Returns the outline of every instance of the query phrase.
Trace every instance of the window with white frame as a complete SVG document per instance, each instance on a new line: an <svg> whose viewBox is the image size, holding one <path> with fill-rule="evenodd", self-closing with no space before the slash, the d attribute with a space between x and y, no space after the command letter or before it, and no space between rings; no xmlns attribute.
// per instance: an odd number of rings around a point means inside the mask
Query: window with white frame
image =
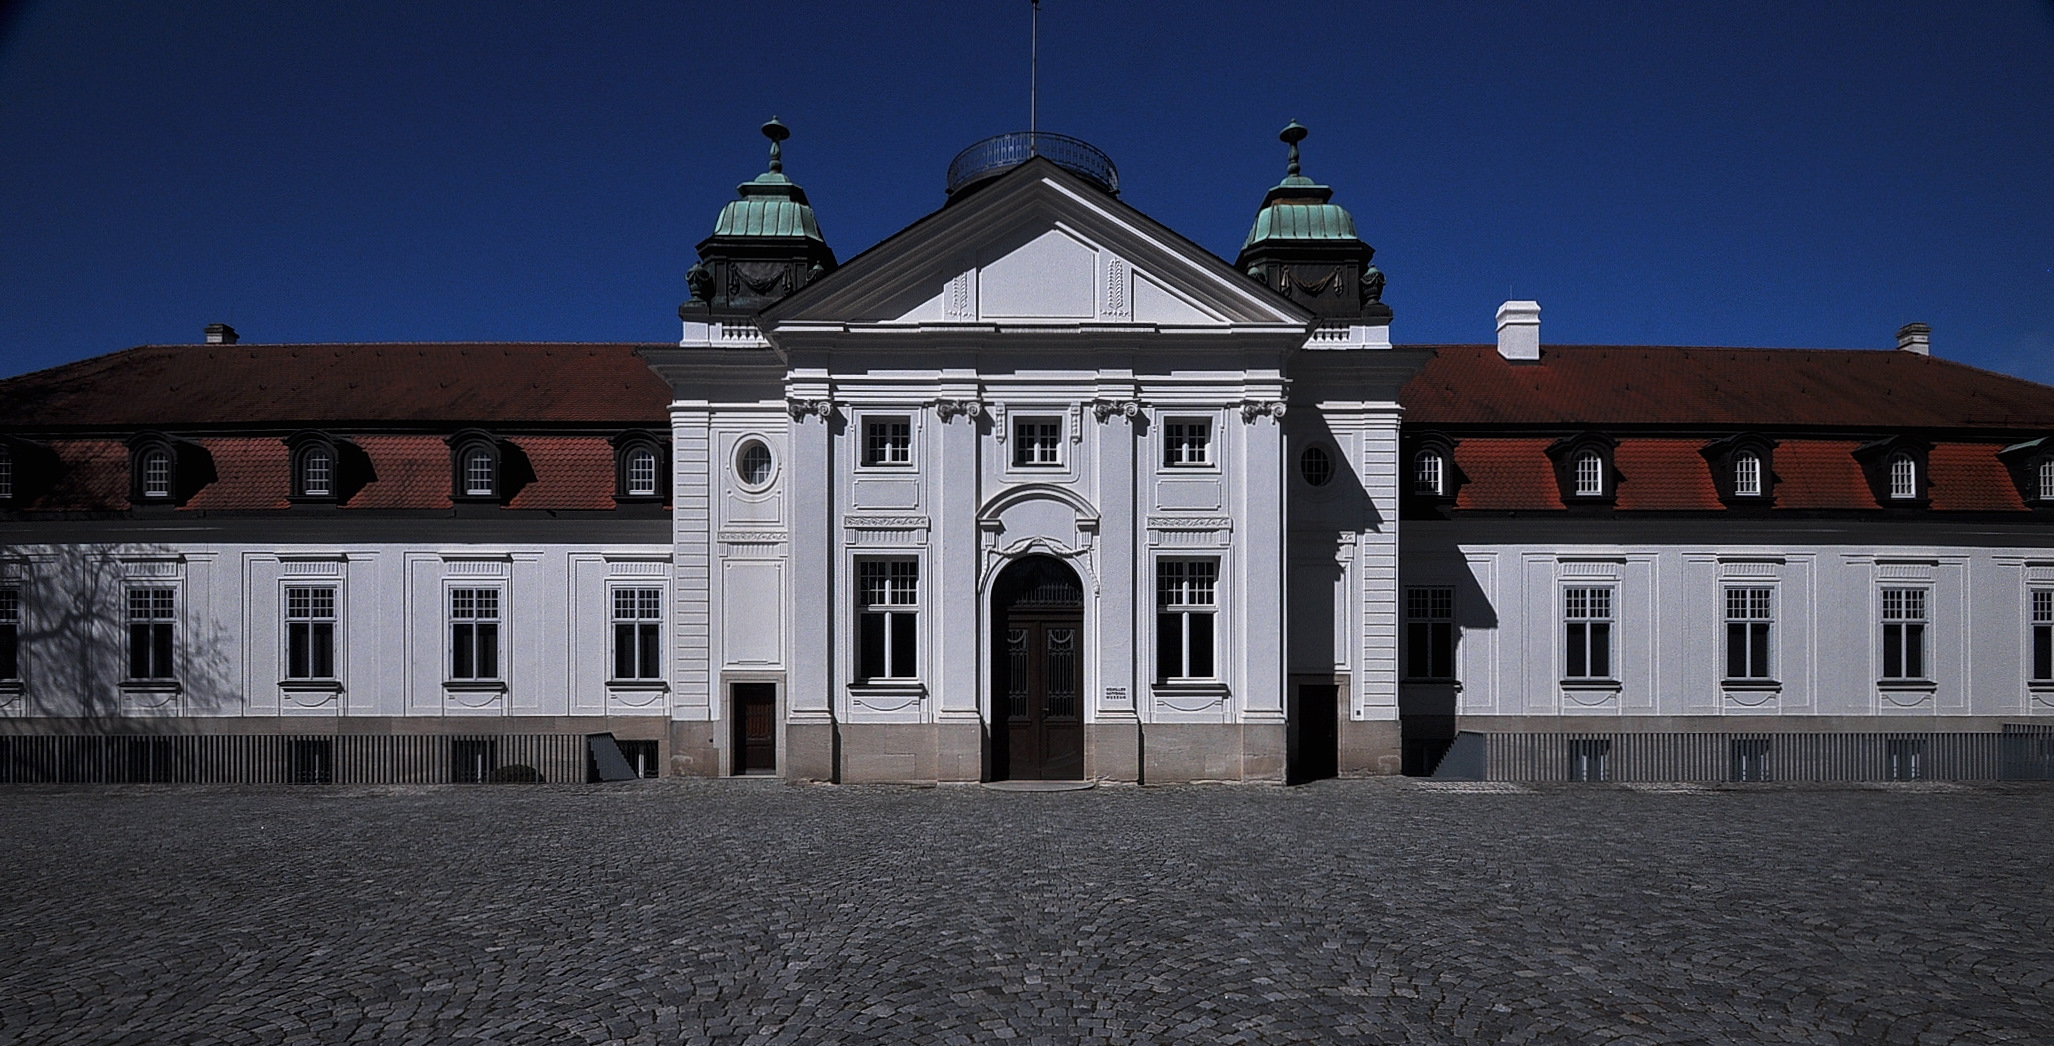
<svg viewBox="0 0 2054 1046"><path fill-rule="evenodd" d="M774 474L774 458L767 444L761 440L752 438L743 442L736 455L736 475L743 487L750 490L760 490L769 484Z"/></svg>
<svg viewBox="0 0 2054 1046"><path fill-rule="evenodd" d="M1733 458L1733 494L1739 497L1759 497L1762 492L1762 465L1760 457L1752 451L1742 451Z"/></svg>
<svg viewBox="0 0 2054 1046"><path fill-rule="evenodd" d="M169 587L130 588L127 593L127 615L129 630L129 653L128 678L136 680L175 679L174 651L175 643L176 591Z"/></svg>
<svg viewBox="0 0 2054 1046"><path fill-rule="evenodd" d="M0 681L19 681L19 647L21 620L21 607L20 590L16 588L0 588Z"/></svg>
<svg viewBox="0 0 2054 1046"><path fill-rule="evenodd" d="M2038 589L2031 592L2030 620L2031 636L2031 680L2036 682L2054 683L2054 590Z"/></svg>
<svg viewBox="0 0 2054 1046"><path fill-rule="evenodd" d="M1926 589L1921 588L1884 588L1882 592L1882 679L1887 680L1923 680L1927 678L1927 663L1925 639L1928 622Z"/></svg>
<svg viewBox="0 0 2054 1046"><path fill-rule="evenodd" d="M918 677L918 625L920 601L919 564L915 558L867 559L858 562L859 604L857 681L912 680Z"/></svg>
<svg viewBox="0 0 2054 1046"><path fill-rule="evenodd" d="M1613 589L1605 587L1573 587L1565 590L1564 616L1565 626L1565 677L1574 680L1608 680L1612 678Z"/></svg>
<svg viewBox="0 0 2054 1046"><path fill-rule="evenodd" d="M1449 680L1454 678L1455 627L1453 617L1453 589L1448 587L1407 587L1406 592L1406 675L1415 679Z"/></svg>
<svg viewBox="0 0 2054 1046"><path fill-rule="evenodd" d="M11 448L0 444L0 499L10 499L14 496L15 487L14 461Z"/></svg>
<svg viewBox="0 0 2054 1046"><path fill-rule="evenodd" d="M2036 469L2036 487L2039 500L2045 502L2054 502L2054 457L2049 457L2041 460Z"/></svg>
<svg viewBox="0 0 2054 1046"><path fill-rule="evenodd" d="M906 467L912 464L912 429L910 417L868 417L864 423L864 441L862 451L862 464L871 467Z"/></svg>
<svg viewBox="0 0 2054 1046"><path fill-rule="evenodd" d="M140 464L142 495L147 498L169 498L172 492L172 460L170 452L160 447L152 447L143 452Z"/></svg>
<svg viewBox="0 0 2054 1046"><path fill-rule="evenodd" d="M330 680L335 678L336 602L336 588L328 586L294 586L286 588L286 679L291 680Z"/></svg>
<svg viewBox="0 0 2054 1046"><path fill-rule="evenodd" d="M329 496L332 492L333 466L333 455L327 447L317 445L306 448L301 457L301 493L308 496Z"/></svg>
<svg viewBox="0 0 2054 1046"><path fill-rule="evenodd" d="M1173 468L1205 467L1211 465L1211 422L1205 419L1173 419L1164 422L1164 465Z"/></svg>
<svg viewBox="0 0 2054 1046"><path fill-rule="evenodd" d="M1419 494L1439 497L1445 489L1445 462L1440 451L1432 449L1418 451L1414 459L1414 491Z"/></svg>
<svg viewBox="0 0 2054 1046"><path fill-rule="evenodd" d="M614 664L613 678L617 680L656 680L662 678L661 645L661 590L657 588L615 588L612 594L612 608Z"/></svg>
<svg viewBox="0 0 2054 1046"><path fill-rule="evenodd" d="M450 590L451 679L461 681L494 681L501 678L501 591L496 588L457 588Z"/></svg>
<svg viewBox="0 0 2054 1046"><path fill-rule="evenodd" d="M1730 680L1768 680L1773 678L1771 666L1771 644L1773 620L1772 590L1767 587L1730 587L1725 590L1727 646L1725 677Z"/></svg>
<svg viewBox="0 0 2054 1046"><path fill-rule="evenodd" d="M1216 679L1216 593L1219 564L1217 559L1178 559L1158 561L1157 679L1161 682Z"/></svg>
<svg viewBox="0 0 2054 1046"><path fill-rule="evenodd" d="M1062 419L1049 417L1022 417L1015 419L1013 426L1014 443L1012 464L1016 467L1052 467L1061 465L1060 453L1062 432Z"/></svg>
<svg viewBox="0 0 2054 1046"><path fill-rule="evenodd" d="M626 493L631 496L654 496L658 491L658 461L656 452L648 446L633 446L627 452L625 465Z"/></svg>
<svg viewBox="0 0 2054 1046"><path fill-rule="evenodd" d="M1894 499L1915 499L1918 495L1917 472L1917 463L1910 454L1900 452L1889 459L1888 472L1890 497Z"/></svg>
<svg viewBox="0 0 2054 1046"><path fill-rule="evenodd" d="M1586 450L1578 453L1574 460L1574 492L1578 497L1593 496L1600 496L1604 494L1603 472L1603 458L1596 450Z"/></svg>
<svg viewBox="0 0 2054 1046"><path fill-rule="evenodd" d="M467 496L492 496L496 489L496 472L493 453L484 446L475 446L465 451L463 459L463 489Z"/></svg>

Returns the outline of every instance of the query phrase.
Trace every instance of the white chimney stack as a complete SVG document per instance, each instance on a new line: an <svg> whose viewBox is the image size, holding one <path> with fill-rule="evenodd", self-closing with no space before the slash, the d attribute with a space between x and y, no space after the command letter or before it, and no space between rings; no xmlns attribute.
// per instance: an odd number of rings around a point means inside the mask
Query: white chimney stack
<svg viewBox="0 0 2054 1046"><path fill-rule="evenodd" d="M203 331L207 344L235 344L238 340L238 334L232 326L220 323L207 324Z"/></svg>
<svg viewBox="0 0 2054 1046"><path fill-rule="evenodd" d="M1903 325L1897 333L1897 348L1902 351L1908 351L1923 355L1930 355L1930 326L1924 323L1914 322Z"/></svg>
<svg viewBox="0 0 2054 1046"><path fill-rule="evenodd" d="M1515 301L1506 301L1497 311L1498 351L1505 359L1519 361L1534 361L1540 358L1539 326L1540 306L1536 300Z"/></svg>

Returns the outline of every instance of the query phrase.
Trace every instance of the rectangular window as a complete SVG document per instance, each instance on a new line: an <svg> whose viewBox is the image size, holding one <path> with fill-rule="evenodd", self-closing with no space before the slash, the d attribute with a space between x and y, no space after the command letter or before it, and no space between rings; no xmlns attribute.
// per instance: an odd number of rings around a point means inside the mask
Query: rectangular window
<svg viewBox="0 0 2054 1046"><path fill-rule="evenodd" d="M0 588L0 681L13 681L19 679L19 635L21 620L19 588Z"/></svg>
<svg viewBox="0 0 2054 1046"><path fill-rule="evenodd" d="M1207 680L1216 678L1215 652L1216 591L1219 561L1209 560L1164 560L1158 562L1158 681Z"/></svg>
<svg viewBox="0 0 2054 1046"><path fill-rule="evenodd" d="M1454 678L1454 658L1455 636L1452 608L1453 589L1444 587L1412 587L1406 589L1406 670L1409 678L1445 680Z"/></svg>
<svg viewBox="0 0 2054 1046"><path fill-rule="evenodd" d="M2054 682L2054 590L2034 590L2031 594L2031 679L2036 682Z"/></svg>
<svg viewBox="0 0 2054 1046"><path fill-rule="evenodd" d="M910 419L905 417L872 418L865 421L862 465L878 467L908 466L912 464Z"/></svg>
<svg viewBox="0 0 2054 1046"><path fill-rule="evenodd" d="M171 588L137 588L128 590L129 658L129 678L139 680L175 678L174 655L175 591Z"/></svg>
<svg viewBox="0 0 2054 1046"><path fill-rule="evenodd" d="M1609 679L1613 676L1610 653L1612 646L1612 590L1608 588L1580 587L1565 589L1565 677L1571 679Z"/></svg>
<svg viewBox="0 0 2054 1046"><path fill-rule="evenodd" d="M884 679L906 680L918 678L919 563L914 559L862 560L857 567L860 592L858 649L858 682Z"/></svg>
<svg viewBox="0 0 2054 1046"><path fill-rule="evenodd" d="M1020 418L1014 423L1014 440L1013 463L1014 467L1052 467L1061 465L1060 454L1062 423L1058 418Z"/></svg>
<svg viewBox="0 0 2054 1046"><path fill-rule="evenodd" d="M331 587L288 587L286 592L287 666L286 679L335 679L336 590Z"/></svg>
<svg viewBox="0 0 2054 1046"><path fill-rule="evenodd" d="M1926 590L1915 588L1887 588L1882 591L1883 603L1882 617L1883 665L1882 678L1886 680L1925 680L1927 673L1924 638L1927 624Z"/></svg>
<svg viewBox="0 0 2054 1046"><path fill-rule="evenodd" d="M14 464L11 452L8 448L0 445L0 499L11 499L14 495Z"/></svg>
<svg viewBox="0 0 2054 1046"><path fill-rule="evenodd" d="M451 590L451 678L455 680L496 680L500 678L500 591L495 588L462 588Z"/></svg>
<svg viewBox="0 0 2054 1046"><path fill-rule="evenodd" d="M1734 587L1725 589L1726 607L1725 613L1727 637L1726 678L1736 680L1772 680L1770 652L1771 633L1773 624L1771 590L1766 587Z"/></svg>
<svg viewBox="0 0 2054 1046"><path fill-rule="evenodd" d="M151 449L144 452L142 469L143 473L143 492L146 497L168 497L171 492L171 459L168 452L160 449Z"/></svg>
<svg viewBox="0 0 2054 1046"><path fill-rule="evenodd" d="M656 588L620 588L613 590L614 678L618 680L653 680L662 678L660 633L661 629L661 590Z"/></svg>
<svg viewBox="0 0 2054 1046"><path fill-rule="evenodd" d="M1210 422L1202 419L1167 420L1164 425L1164 462L1167 467L1202 467L1210 465Z"/></svg>

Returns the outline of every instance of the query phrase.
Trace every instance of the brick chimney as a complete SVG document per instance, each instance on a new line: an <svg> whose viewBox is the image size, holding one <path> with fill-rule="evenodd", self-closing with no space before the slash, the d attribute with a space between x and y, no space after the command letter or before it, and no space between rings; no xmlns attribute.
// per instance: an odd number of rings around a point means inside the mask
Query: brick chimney
<svg viewBox="0 0 2054 1046"><path fill-rule="evenodd" d="M1497 311L1498 351L1505 359L1519 361L1537 361L1540 357L1539 327L1541 307L1537 301L1523 300L1506 301Z"/></svg>
<svg viewBox="0 0 2054 1046"><path fill-rule="evenodd" d="M1926 323L1912 322L1901 327L1896 334L1898 350L1912 352L1922 355L1930 355L1930 336L1931 328Z"/></svg>
<svg viewBox="0 0 2054 1046"><path fill-rule="evenodd" d="M234 327L221 323L208 324L204 329L206 344L234 344L240 339Z"/></svg>

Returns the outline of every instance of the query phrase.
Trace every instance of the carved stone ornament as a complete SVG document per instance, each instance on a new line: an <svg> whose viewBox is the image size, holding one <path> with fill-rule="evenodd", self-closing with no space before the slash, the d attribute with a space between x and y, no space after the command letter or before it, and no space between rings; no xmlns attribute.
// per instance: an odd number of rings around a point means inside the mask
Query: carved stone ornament
<svg viewBox="0 0 2054 1046"><path fill-rule="evenodd" d="M787 403L788 413L794 421L800 420L810 414L825 420L831 417L834 411L834 403L829 399L788 398Z"/></svg>
<svg viewBox="0 0 2054 1046"><path fill-rule="evenodd" d="M1127 400L1095 400L1091 403L1092 410L1098 421L1105 422L1116 415L1131 420L1140 417L1144 405L1137 398Z"/></svg>
<svg viewBox="0 0 2054 1046"><path fill-rule="evenodd" d="M945 422L957 416L961 416L974 420L984 409L981 401L973 399L960 400L956 399L937 399L933 405L937 417Z"/></svg>
<svg viewBox="0 0 2054 1046"><path fill-rule="evenodd" d="M1240 409L1244 422L1252 422L1265 415L1279 421L1286 415L1286 404L1281 401L1262 401L1251 400L1242 402Z"/></svg>

